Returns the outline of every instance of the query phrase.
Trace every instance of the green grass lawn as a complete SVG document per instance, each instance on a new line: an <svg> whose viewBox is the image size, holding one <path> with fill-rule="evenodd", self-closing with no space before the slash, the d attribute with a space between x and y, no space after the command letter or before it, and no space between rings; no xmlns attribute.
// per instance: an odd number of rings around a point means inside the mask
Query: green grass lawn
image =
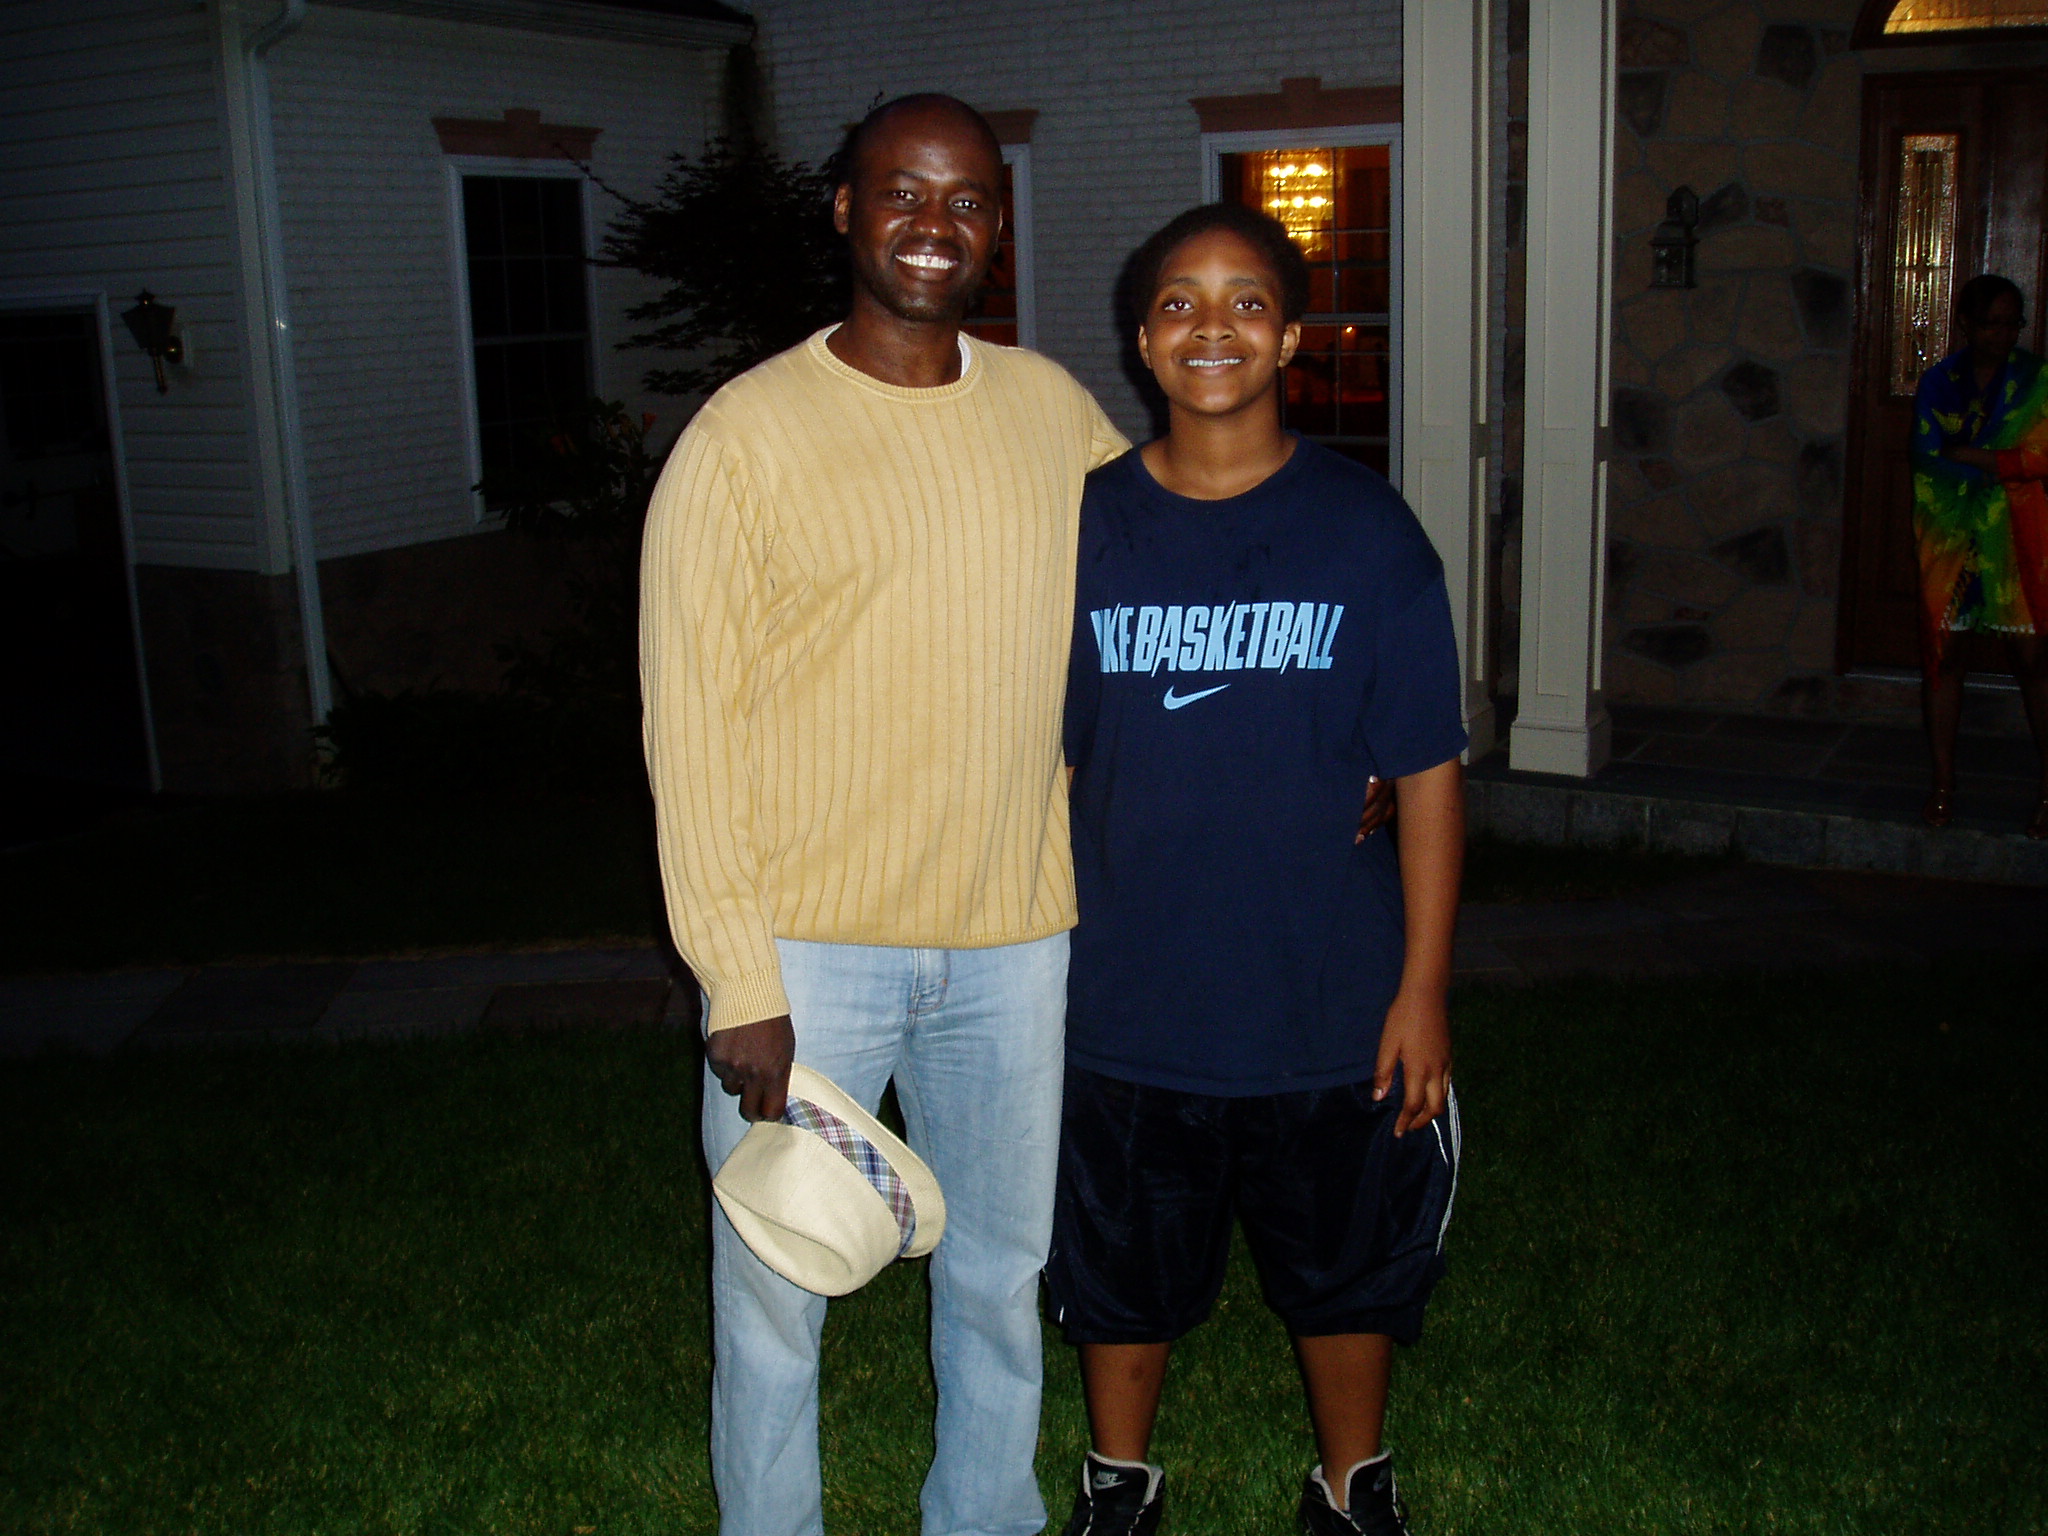
<svg viewBox="0 0 2048 1536"><path fill-rule="evenodd" d="M705 1464L704 1184L692 1150L693 1046L675 1035L580 1034L293 1051L46 1061L0 1068L0 1529L10 1533L688 1533L713 1528ZM1450 1257L1425 1341L1401 1363L1392 1435L1423 1535L1574 1532L2017 1533L2048 1530L2048 1304L2041 1216L2048 1199L2039 1117L2048 1077L2038 973L1994 965L1926 974L1675 984L1574 984L1458 1000L1466 1153ZM1178 1354L1156 1451L1172 1474L1175 1532L1285 1531L1312 1450L1284 1342L1240 1264L1216 1318ZM824 1403L830 1530L839 1536L911 1533L930 1423L920 1268L901 1264L831 1312ZM1084 1434L1071 1352L1051 1336L1041 1475L1063 1519Z"/></svg>
<svg viewBox="0 0 2048 1536"><path fill-rule="evenodd" d="M357 957L442 949L653 940L664 929L650 809L644 797L504 796L444 799L359 792L158 804L133 809L66 838L0 851L0 974L42 973L263 958ZM1669 855L1523 847L1483 838L1471 845L1466 900L1521 901L1625 895L1712 867L1715 861Z"/></svg>

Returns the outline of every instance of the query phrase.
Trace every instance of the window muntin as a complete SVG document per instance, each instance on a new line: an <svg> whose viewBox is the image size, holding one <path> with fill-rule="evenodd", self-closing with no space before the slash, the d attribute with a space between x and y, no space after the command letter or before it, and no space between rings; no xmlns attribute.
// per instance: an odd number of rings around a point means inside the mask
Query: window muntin
<svg viewBox="0 0 2048 1536"><path fill-rule="evenodd" d="M571 177L464 174L461 183L479 464L486 487L529 469L555 426L572 418L591 398L592 378L588 277L582 183Z"/></svg>

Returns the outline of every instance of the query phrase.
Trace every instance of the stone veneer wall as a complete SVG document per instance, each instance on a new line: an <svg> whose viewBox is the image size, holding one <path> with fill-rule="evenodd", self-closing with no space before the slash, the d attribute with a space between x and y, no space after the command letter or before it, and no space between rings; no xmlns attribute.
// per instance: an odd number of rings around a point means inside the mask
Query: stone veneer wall
<svg viewBox="0 0 2048 1536"><path fill-rule="evenodd" d="M1848 684L1833 673L1853 301L1853 254L1862 58L1848 47L1855 0L1778 0L1720 5L1691 0L1634 0L1624 6L1618 49L1613 456L1610 467L1607 693L1610 700L1747 707L1765 712L1884 713L1912 703L1903 689ZM1671 191L1687 184L1701 197L1697 288L1650 289L1650 237Z"/></svg>
<svg viewBox="0 0 2048 1536"><path fill-rule="evenodd" d="M1618 46L1613 378L1605 692L1610 701L1917 722L1915 679L1834 675L1845 435L1854 316L1853 245L1859 183L1861 81L1866 72L2048 65L2048 43L2030 42L1852 50L1856 0L1621 0ZM1499 449L1502 461L1495 618L1498 695L1514 696L1519 648L1528 32L1527 0L1503 0L1507 57L1505 186L1499 226L1507 263ZM1649 240L1671 190L1689 183L1703 201L1696 289L1649 289ZM1970 729L2011 734L2025 729L2016 697L2001 679L1979 679L1965 709Z"/></svg>

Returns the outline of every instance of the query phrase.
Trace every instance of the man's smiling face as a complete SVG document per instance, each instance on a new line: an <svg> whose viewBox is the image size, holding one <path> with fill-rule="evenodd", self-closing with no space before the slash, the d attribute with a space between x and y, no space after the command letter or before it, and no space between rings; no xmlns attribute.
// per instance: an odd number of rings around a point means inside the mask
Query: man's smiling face
<svg viewBox="0 0 2048 1536"><path fill-rule="evenodd" d="M994 258L1001 226L999 151L971 119L940 107L912 107L890 115L874 126L834 200L835 225L848 238L858 303L868 300L904 322L959 322Z"/></svg>

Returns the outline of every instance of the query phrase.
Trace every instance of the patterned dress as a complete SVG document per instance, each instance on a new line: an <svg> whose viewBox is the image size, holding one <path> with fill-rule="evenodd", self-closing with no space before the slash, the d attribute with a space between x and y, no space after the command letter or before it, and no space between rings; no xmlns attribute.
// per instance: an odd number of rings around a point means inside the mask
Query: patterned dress
<svg viewBox="0 0 2048 1536"><path fill-rule="evenodd" d="M1975 630L2023 636L2037 633L2037 616L2048 621L2048 366L2032 354L2015 348L1985 391L1978 393L1968 350L1953 354L1925 372L1917 387L1911 453L1914 487L1913 519L1921 574L1923 663L1930 677L1938 670L1950 634ZM1972 446L1997 452L1998 474L1940 457L1947 446Z"/></svg>

